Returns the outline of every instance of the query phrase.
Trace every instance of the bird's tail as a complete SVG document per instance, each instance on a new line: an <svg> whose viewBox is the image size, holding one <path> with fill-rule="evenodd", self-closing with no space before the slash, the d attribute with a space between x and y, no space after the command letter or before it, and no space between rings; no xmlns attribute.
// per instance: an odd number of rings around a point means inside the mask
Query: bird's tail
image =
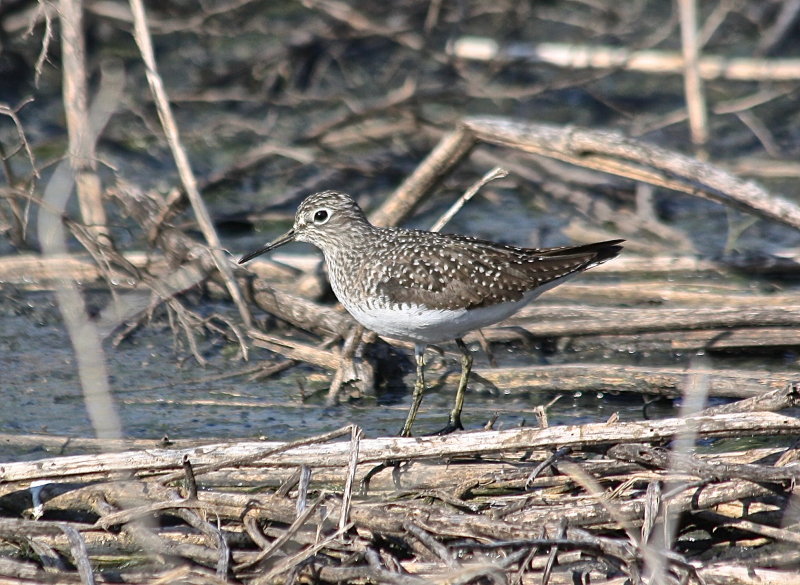
<svg viewBox="0 0 800 585"><path fill-rule="evenodd" d="M587 256L587 261L584 267L587 268L601 264L618 256L623 248L622 243L626 240L622 239L617 239L577 246L571 246L547 249L540 252L542 256L553 257L580 256Z"/></svg>

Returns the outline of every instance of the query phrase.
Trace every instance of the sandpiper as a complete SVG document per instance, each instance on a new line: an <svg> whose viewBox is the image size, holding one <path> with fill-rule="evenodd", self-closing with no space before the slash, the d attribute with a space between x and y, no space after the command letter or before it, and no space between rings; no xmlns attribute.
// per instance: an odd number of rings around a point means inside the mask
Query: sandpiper
<svg viewBox="0 0 800 585"><path fill-rule="evenodd" d="M462 428L461 415L466 387L472 364L472 356L462 338L465 333L502 321L546 291L583 271L616 257L624 240L613 240L577 246L536 249L516 247L460 235L396 228L384 228L371 225L356 202L348 195L335 191L325 191L310 195L299 206L292 229L266 245L242 257L240 264L292 241L310 242L323 252L332 289L340 302L358 322L382 336L413 342L415 347L416 377L411 406L400 436L409 436L425 390L424 371L424 351L427 345L455 340L462 354L462 369L454 405L443 433Z"/></svg>

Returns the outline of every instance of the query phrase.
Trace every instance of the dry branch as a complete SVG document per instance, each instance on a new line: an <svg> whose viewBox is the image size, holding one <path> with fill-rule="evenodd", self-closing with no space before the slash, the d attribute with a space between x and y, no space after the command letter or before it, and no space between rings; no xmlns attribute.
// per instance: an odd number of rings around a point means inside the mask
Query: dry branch
<svg viewBox="0 0 800 585"><path fill-rule="evenodd" d="M684 91L693 145L698 149L704 160L707 156L704 148L709 138L707 109L702 79L699 68L700 54L697 25L697 0L678 0L681 25L681 32L682 52L684 63Z"/></svg>
<svg viewBox="0 0 800 585"><path fill-rule="evenodd" d="M695 376L702 375L707 384L708 396L718 398L753 398L761 396L766 392L781 391L800 379L797 374L749 370L715 370L599 364L565 364L567 365L525 366L474 369L472 383L490 386L489 392L499 392L511 396L529 396L539 392L580 393L633 393L670 398L677 398L683 395ZM437 387L451 387L457 383L459 374L455 371L445 371L437 379ZM325 383L328 374L310 374L306 379L311 383ZM318 366L332 369L328 363L332 358L319 361Z"/></svg>
<svg viewBox="0 0 800 585"><path fill-rule="evenodd" d="M619 69L656 74L670 74L683 75L685 69L684 58L677 52L649 50L635 51L628 48L554 43L542 43L535 45L518 45L501 47L491 39L466 37L455 41L450 46L450 53L461 58L485 61L514 61L523 60L536 63L545 63L568 68ZM800 78L800 59L727 58L723 56L705 54L698 58L698 71L703 80L724 79L740 81L768 80L773 81L788 81Z"/></svg>
<svg viewBox="0 0 800 585"><path fill-rule="evenodd" d="M688 352L697 350L710 351L725 351L747 349L762 351L772 351L782 348L792 348L800 346L800 330L790 327L750 327L738 329L705 329L693 331L681 330L658 332L642 332L630 334L578 334L574 336L567 335L562 337L541 336L530 331L524 325L514 328L509 328L502 325L482 330L483 337L493 343L528 342L532 339L557 339L559 348L568 348L573 351L600 350L610 350L636 352L654 351L669 352ZM465 338L472 342L480 341L478 334L468 334Z"/></svg>
<svg viewBox="0 0 800 585"><path fill-rule="evenodd" d="M486 381L511 394L528 394L541 391L574 392L628 392L676 398L682 396L693 376L702 375L707 380L709 397L746 398L758 396L767 391L779 390L798 380L800 376L791 373L781 374L765 371L736 370L732 371L596 364L572 364L568 365L557 365L503 368L483 368L474 370L475 377ZM457 378L456 374L448 373L441 382L452 385Z"/></svg>
<svg viewBox="0 0 800 585"><path fill-rule="evenodd" d="M369 220L376 225L383 226L392 226L398 224L408 217L413 209L419 202L421 196L430 191L448 172L455 165L474 147L474 138L462 130L458 129L444 136L434 149L415 170L394 192L380 207L370 214Z"/></svg>
<svg viewBox="0 0 800 585"><path fill-rule="evenodd" d="M790 201L772 195L754 183L744 181L710 164L701 162L685 155L626 137L616 132L539 124L501 118L465 118L463 125L476 139L562 160L581 166L676 190L715 201L766 217L796 228L800 228L800 208Z"/></svg>
<svg viewBox="0 0 800 585"><path fill-rule="evenodd" d="M545 306L533 305L524 309L503 323L507 325L523 327L533 335L540 336L626 334L650 333L665 331L683 331L707 329L731 329L753 327L783 327L790 328L800 326L800 305L772 307L730 307L664 308L603 308L600 312L596 309L555 305Z"/></svg>
<svg viewBox="0 0 800 585"><path fill-rule="evenodd" d="M359 463L379 462L389 458L403 460L473 456L492 453L573 446L588 447L627 442L641 442L669 440L690 426L697 431L699 437L712 438L736 436L742 434L776 436L800 433L800 420L778 414L762 413L730 414L693 418L690 423L682 419L550 427L543 429L517 429L501 431L478 431L438 437L362 439L359 450ZM291 449L274 455L269 454L286 447L281 443L265 442L261 443L220 444L178 451L157 450L96 455L88 457L76 456L32 462L8 463L0 466L0 481L7 482L71 476L95 473L103 475L136 472L150 474L160 471L182 468L184 458L188 458L197 466L213 466L238 465L240 461L258 462L263 465L298 466L347 466L350 456L350 442L329 443Z"/></svg>
<svg viewBox="0 0 800 585"><path fill-rule="evenodd" d="M614 446L606 452L610 457L639 464L644 467L668 470L695 476L708 481L718 478L735 479L741 479L756 483L765 482L780 482L788 480L796 481L800 473L800 466L772 467L767 465L749 464L734 464L715 461L711 462L703 461L696 456L672 452L663 448L632 444Z"/></svg>
<svg viewBox="0 0 800 585"><path fill-rule="evenodd" d="M248 306L233 275L233 263L223 254L221 244L208 211L197 187L197 183L185 150L181 142L178 130L162 80L157 69L152 43L147 25L144 6L141 0L130 0L134 23L134 36L146 67L146 75L157 106L160 118L182 182L193 209L199 226L209 246L209 253L233 301L236 305L246 327L252 325L252 317Z"/></svg>
<svg viewBox="0 0 800 585"><path fill-rule="evenodd" d="M93 128L89 117L88 80L83 24L83 0L62 0L58 3L61 26L61 41L63 65L63 92L67 126L69 131L69 158L75 177L75 183L83 221L96 238L101 238L107 242L109 237L105 210L103 206L101 182L96 172L96 160L95 145L99 128Z"/></svg>

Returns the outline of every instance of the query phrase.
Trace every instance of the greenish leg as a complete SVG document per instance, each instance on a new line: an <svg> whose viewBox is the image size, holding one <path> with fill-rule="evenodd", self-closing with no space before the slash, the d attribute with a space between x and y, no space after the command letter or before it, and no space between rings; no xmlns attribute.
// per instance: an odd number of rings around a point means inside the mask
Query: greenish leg
<svg viewBox="0 0 800 585"><path fill-rule="evenodd" d="M464 429L461 420L461 414L463 407L467 385L473 362L473 357L469 349L461 338L457 338L456 342L462 354L461 364L462 368L453 408L450 415L447 428L453 430L459 430Z"/></svg>
<svg viewBox="0 0 800 585"><path fill-rule="evenodd" d="M401 437L409 437L411 434L411 428L418 412L425 391L424 370L424 355L425 345L415 344L415 350L416 372L416 379L412 397L412 404L409 410L405 423L401 432Z"/></svg>

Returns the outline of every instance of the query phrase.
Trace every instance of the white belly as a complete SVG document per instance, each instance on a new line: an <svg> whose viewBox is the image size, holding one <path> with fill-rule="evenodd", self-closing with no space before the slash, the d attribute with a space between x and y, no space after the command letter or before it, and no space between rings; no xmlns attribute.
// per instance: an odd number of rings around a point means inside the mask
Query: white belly
<svg viewBox="0 0 800 585"><path fill-rule="evenodd" d="M419 343L437 343L452 340L463 335L470 330L477 329L497 322L515 313L516 307L495 306L487 308L476 309L468 313L466 310L432 310L421 306L403 305L396 309L355 307L347 307L349 311L358 322L382 336L386 336Z"/></svg>
<svg viewBox="0 0 800 585"><path fill-rule="evenodd" d="M359 306L343 303L348 312L362 325L380 335L417 343L432 344L448 341L461 337L468 332L494 324L506 319L550 287L545 286L529 292L519 301L506 303L473 309L448 310L432 309L422 306L405 304L388 308L384 303L376 302L366 306Z"/></svg>

